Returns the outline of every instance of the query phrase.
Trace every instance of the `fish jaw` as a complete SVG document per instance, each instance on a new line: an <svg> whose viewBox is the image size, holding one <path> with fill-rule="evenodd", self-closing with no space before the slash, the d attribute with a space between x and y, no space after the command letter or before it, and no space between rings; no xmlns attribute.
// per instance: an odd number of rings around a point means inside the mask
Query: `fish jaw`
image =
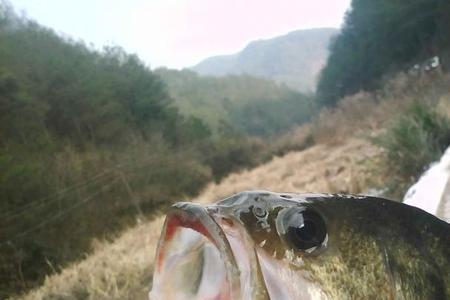
<svg viewBox="0 0 450 300"><path fill-rule="evenodd" d="M298 299L300 294L302 299L326 299L325 295L303 276L303 271L293 268L287 260L281 260L265 252L263 243L256 245L239 221L228 214L222 213L213 206L205 207L191 203L176 203L168 212L159 242L156 257L152 289L149 295L151 300L164 300L168 299L185 300L265 300L272 299L285 300Z"/></svg>
<svg viewBox="0 0 450 300"><path fill-rule="evenodd" d="M166 218L158 245L152 289L149 295L151 300L188 299L197 300L221 300L242 299L239 279L240 272L228 241L220 227L202 206L190 203L176 203L170 210Z"/></svg>

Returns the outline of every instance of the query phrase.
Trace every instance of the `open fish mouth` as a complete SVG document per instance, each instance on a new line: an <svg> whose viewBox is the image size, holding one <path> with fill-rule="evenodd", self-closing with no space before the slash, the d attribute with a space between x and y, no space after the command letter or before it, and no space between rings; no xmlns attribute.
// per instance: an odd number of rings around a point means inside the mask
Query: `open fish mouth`
<svg viewBox="0 0 450 300"><path fill-rule="evenodd" d="M215 299L219 300L234 299L269 299L264 285L253 245L240 226L233 220L220 215L215 207L206 208L197 204L189 203L176 203L168 212L159 242L157 251L153 281L153 287L149 298L153 300L176 299L204 300Z"/></svg>
<svg viewBox="0 0 450 300"><path fill-rule="evenodd" d="M159 243L157 252L155 270L153 281L153 288L150 294L150 299L233 299L235 294L239 291L239 284L236 280L239 276L239 269L228 242L223 232L217 223L202 206L190 203L178 203L172 207L167 216Z"/></svg>
<svg viewBox="0 0 450 300"><path fill-rule="evenodd" d="M269 253L263 249L265 242L255 242L250 236L245 227L233 211L233 205L227 205L241 200L239 197L231 197L215 205L205 207L192 203L178 203L172 206L167 215L158 246L156 258L152 289L149 295L151 300L164 300L168 299L185 300L228 300L297 299L322 299L326 298L311 281L305 280L302 271L295 268L290 264L289 257L273 253Z"/></svg>

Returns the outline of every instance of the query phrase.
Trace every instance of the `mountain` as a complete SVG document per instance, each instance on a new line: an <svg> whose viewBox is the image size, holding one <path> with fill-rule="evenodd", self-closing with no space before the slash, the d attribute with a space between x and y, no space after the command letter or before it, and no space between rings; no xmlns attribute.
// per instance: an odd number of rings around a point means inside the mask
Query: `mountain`
<svg viewBox="0 0 450 300"><path fill-rule="evenodd" d="M179 71L161 68L155 70L155 74L159 76L167 86L169 93L174 100L175 105L183 115L190 116L200 119L215 132L224 129L224 125L228 124L246 134L254 136L268 136L281 133L296 125L309 121L311 116L311 97L268 79L246 75L229 75L221 77L207 76L200 76L195 72L187 69Z"/></svg>
<svg viewBox="0 0 450 300"><path fill-rule="evenodd" d="M260 40L252 42L240 52L232 55L217 56L208 58L191 68L201 75L223 76L233 74L241 74L246 73L255 76L263 77L274 80L279 83L283 83L290 87L300 91L307 92L315 90L318 77L320 71L325 64L329 53L328 48L331 39L338 33L338 29L328 28L321 28L319 29L300 30L289 33L286 35L266 40Z"/></svg>

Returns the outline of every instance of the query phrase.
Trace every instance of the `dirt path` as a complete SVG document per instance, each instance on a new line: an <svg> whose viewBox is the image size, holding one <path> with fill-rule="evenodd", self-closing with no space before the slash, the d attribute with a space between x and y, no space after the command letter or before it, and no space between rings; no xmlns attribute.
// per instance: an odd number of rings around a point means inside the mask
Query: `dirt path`
<svg viewBox="0 0 450 300"><path fill-rule="evenodd" d="M274 159L268 163L254 169L230 175L219 184L210 184L199 196L196 201L204 203L214 201L244 190L261 189L282 192L344 192L357 193L362 192L368 187L367 183L370 176L370 159L378 155L380 151L365 140L352 139L340 145L318 145L301 152L294 152ZM95 251L84 260L47 279L44 285L21 299L63 300L82 299L146 299L152 272L152 263L163 220L162 216L150 222L146 222L128 230L112 243L97 243Z"/></svg>

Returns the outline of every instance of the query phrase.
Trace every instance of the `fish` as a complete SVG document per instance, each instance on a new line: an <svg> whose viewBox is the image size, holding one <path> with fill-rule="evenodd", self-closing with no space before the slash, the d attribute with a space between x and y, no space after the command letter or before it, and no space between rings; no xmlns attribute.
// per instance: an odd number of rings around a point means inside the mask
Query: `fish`
<svg viewBox="0 0 450 300"><path fill-rule="evenodd" d="M239 193L210 205L203 205L187 202L176 203L168 210L157 248L152 286L149 296L151 300L213 300L270 299L274 300L313 299L450 299L450 224L418 208L390 200L375 197L352 195L275 193L266 191L249 191Z"/></svg>

